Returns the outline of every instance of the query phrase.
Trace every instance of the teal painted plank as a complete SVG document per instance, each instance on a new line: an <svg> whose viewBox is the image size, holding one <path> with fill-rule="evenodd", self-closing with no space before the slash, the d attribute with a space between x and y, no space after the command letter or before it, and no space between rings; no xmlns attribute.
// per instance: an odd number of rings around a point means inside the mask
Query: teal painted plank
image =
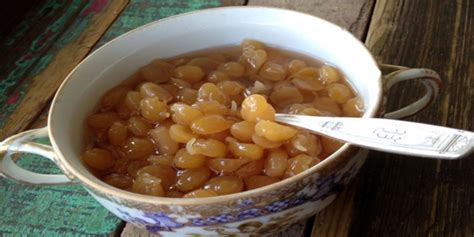
<svg viewBox="0 0 474 237"><path fill-rule="evenodd" d="M1 47L10 54L17 53L16 55L10 55L10 61L0 65L0 75L4 75L0 80L0 111L3 111L0 115L0 127L2 127L8 117L18 105L27 87L30 83L30 79L40 70L34 68L40 62L39 66L44 65L45 59L52 58L54 51L48 50L56 41L81 9L84 8L85 2L81 0L74 0L68 4L70 6L64 5L65 1L50 1L45 2L35 15L26 18L19 26L15 34L6 38ZM20 42L28 31L35 31L31 28L41 21L41 15L46 19L52 17L50 24L38 26L45 27L39 35L31 39L31 42L22 48L17 49L15 44ZM11 48L16 50L7 50Z"/></svg>
<svg viewBox="0 0 474 237"><path fill-rule="evenodd" d="M77 185L59 186L46 186L38 187L21 185L0 178L0 210L2 210L2 217L0 221L0 235L55 236L106 236L113 232L121 221L114 216L96 202L84 189ZM97 47L126 32L147 23L169 16L194 10L222 6L221 2L217 0L192 0L183 2L168 0L132 0L108 31L101 39ZM81 28L88 19L77 19L55 42L50 52L41 56L30 73L36 74L46 67L49 61L54 55L54 50L60 49L64 45L79 34ZM59 171L51 162L32 155L24 155L18 160L19 165L28 169L43 173L58 173ZM15 97L10 97L13 105L0 104L5 112L13 111L30 83L24 82L11 93Z"/></svg>
<svg viewBox="0 0 474 237"><path fill-rule="evenodd" d="M30 79L46 68L57 52L70 42L79 36L80 34L88 24L95 12L86 12L92 4L99 2L104 2L104 0L88 0L79 15L64 32L63 31L58 39L57 34L62 31L70 17L76 13L78 8L84 1L74 0L69 9L45 31L49 33L34 39L30 47L31 51L19 58L15 63L16 67L12 69L8 75L0 81L0 118L0 129L9 117L19 105L31 83ZM218 0L191 0L182 2L171 0L136 0L131 2L127 8L105 34L98 43L96 47L100 46L114 38L128 31L156 20L170 16L195 10L221 6L223 4ZM54 43L46 53L35 53L35 50L41 49L54 40Z"/></svg>
<svg viewBox="0 0 474 237"><path fill-rule="evenodd" d="M22 185L0 178L0 208L1 212L0 225L0 236L106 236L115 231L122 221L109 212L98 203L79 185L51 186L30 186ZM60 49L78 37L84 30L94 15L102 10L108 2L107 0L94 0L86 1L73 0L56 19L52 24L48 25L44 35L32 38L31 42L27 42L28 48L25 55L19 57L12 57L15 61L16 68L9 73L10 77L0 78L1 82L12 84L15 88L6 99L0 101L0 122L4 122L20 102L23 94L31 83L31 78L47 67L50 61ZM25 155L16 163L28 169L43 173L60 173L53 163L33 155ZM47 7L40 8L39 12L46 15L41 9L48 9L52 11L62 6L57 2L68 3L64 1L46 1ZM12 44L11 47L21 47L14 45L22 41L17 39L14 41L7 41L6 44ZM35 30L36 21L30 21L31 27L20 26L31 30ZM11 89L3 86L0 90L5 92ZM17 37L25 37L22 29ZM4 96L8 93L0 93Z"/></svg>
<svg viewBox="0 0 474 237"><path fill-rule="evenodd" d="M107 42L120 35L138 27L160 19L178 14L196 10L222 6L222 3L218 0L189 0L185 1L169 0L132 0L127 8L117 19L108 31L106 32L97 45L96 48L101 46Z"/></svg>
<svg viewBox="0 0 474 237"><path fill-rule="evenodd" d="M0 209L2 214L0 220L0 235L55 236L77 236L81 235L96 236L105 236L113 232L121 221L104 208L97 202L79 185L45 186L31 186L21 185L5 179L0 179ZM41 173L50 173L55 174L60 173L59 169L49 160L33 155L23 155L17 162L20 166L33 171ZM49 139L39 139L39 143L49 144Z"/></svg>

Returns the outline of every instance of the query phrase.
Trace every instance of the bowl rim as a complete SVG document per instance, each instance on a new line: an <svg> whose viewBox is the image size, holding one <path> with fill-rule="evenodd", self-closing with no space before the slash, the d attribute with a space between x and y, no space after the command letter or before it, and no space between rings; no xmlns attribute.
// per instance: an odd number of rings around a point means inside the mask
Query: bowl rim
<svg viewBox="0 0 474 237"><path fill-rule="evenodd" d="M372 117L376 116L382 102L382 75L373 56L363 43L347 30L333 23L318 17L305 13L281 8L261 6L227 6L193 11L164 18L151 22L122 34L108 42L90 54L79 63L67 76L58 89L53 99L51 108L48 117L48 131L52 146L56 154L58 154L56 161L61 169L70 177L95 193L104 196L97 192L108 194L107 196L112 196L124 200L157 205L173 205L188 206L212 204L248 198L273 190L278 189L301 180L323 169L329 165L337 162L344 157L340 156L348 150L351 145L346 143L331 155L312 167L296 175L266 186L255 189L232 194L212 197L200 198L180 198L158 197L140 194L116 188L107 184L94 176L98 181L92 180L74 168L72 164L68 162L61 150L57 145L55 141L55 132L52 125L52 115L55 110L55 105L57 100L66 84L71 80L71 77L80 66L88 59L120 39L136 32L144 30L150 26L184 16L193 15L216 11L249 10L260 10L277 11L292 15L300 15L317 19L327 24L344 31L365 49L379 73L377 84L380 89L375 101L373 110L368 113L364 113L363 117Z"/></svg>

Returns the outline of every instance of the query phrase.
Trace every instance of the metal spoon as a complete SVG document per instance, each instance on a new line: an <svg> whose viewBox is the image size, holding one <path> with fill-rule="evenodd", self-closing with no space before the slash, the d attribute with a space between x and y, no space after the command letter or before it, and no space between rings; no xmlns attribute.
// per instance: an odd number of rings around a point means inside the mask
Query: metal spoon
<svg viewBox="0 0 474 237"><path fill-rule="evenodd" d="M374 150L400 154L442 159L459 159L471 153L474 149L474 133L468 131L438 126L419 123L396 120L373 118L324 117L286 114L276 114L275 120L280 123L284 123L298 127L345 142Z"/></svg>

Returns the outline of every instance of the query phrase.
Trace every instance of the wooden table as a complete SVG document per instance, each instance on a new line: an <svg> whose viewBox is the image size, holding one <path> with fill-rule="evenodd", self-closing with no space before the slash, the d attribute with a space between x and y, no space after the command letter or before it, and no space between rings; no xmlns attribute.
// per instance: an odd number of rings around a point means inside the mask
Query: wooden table
<svg viewBox="0 0 474 237"><path fill-rule="evenodd" d="M219 6L252 5L280 7L301 11L329 20L346 28L363 41L379 62L415 67L427 67L438 71L444 82L444 88L439 97L431 107L410 120L474 131L474 3L468 0L246 0L129 0L70 0L66 1L32 1L14 4L1 10L0 63L0 139L32 127L44 126L50 100L63 79L86 55L104 43L129 30L154 20L184 12ZM334 203L310 220L298 224L279 236L474 236L474 156L458 161L430 160L370 151L370 157L361 172ZM0 179L0 235L17 234L51 236L78 235L97 235L148 236L128 224L124 229L120 221L94 201L82 188L73 186L53 187L38 187L22 186ZM415 84L404 84L394 89L390 95L389 109L395 109L417 98L420 88ZM57 172L52 165L29 155L19 161L25 167L45 172Z"/></svg>

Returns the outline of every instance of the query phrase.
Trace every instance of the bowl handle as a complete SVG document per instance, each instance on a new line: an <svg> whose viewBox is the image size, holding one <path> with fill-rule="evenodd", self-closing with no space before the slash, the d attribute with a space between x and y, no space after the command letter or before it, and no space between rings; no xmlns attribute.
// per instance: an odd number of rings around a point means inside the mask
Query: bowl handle
<svg viewBox="0 0 474 237"><path fill-rule="evenodd" d="M43 127L43 128L28 130L10 137L0 143L0 175L7 178L26 184L41 185L69 184L74 183L73 179L67 177L66 175L42 174L26 170L18 166L12 158L12 155L18 153L30 153L40 155L40 156L51 160L57 164L55 157L56 156L51 146L33 142L34 138L48 137L48 131L47 127Z"/></svg>
<svg viewBox="0 0 474 237"><path fill-rule="evenodd" d="M389 90L396 84L403 81L414 80L419 80L425 88L425 94L418 100L396 111L386 113L382 113L382 118L397 119L405 118L414 115L427 107L438 95L442 82L438 73L430 69L420 68L409 68L397 65L383 64L378 64L384 74L383 79L383 90L384 94L383 103L385 106Z"/></svg>

